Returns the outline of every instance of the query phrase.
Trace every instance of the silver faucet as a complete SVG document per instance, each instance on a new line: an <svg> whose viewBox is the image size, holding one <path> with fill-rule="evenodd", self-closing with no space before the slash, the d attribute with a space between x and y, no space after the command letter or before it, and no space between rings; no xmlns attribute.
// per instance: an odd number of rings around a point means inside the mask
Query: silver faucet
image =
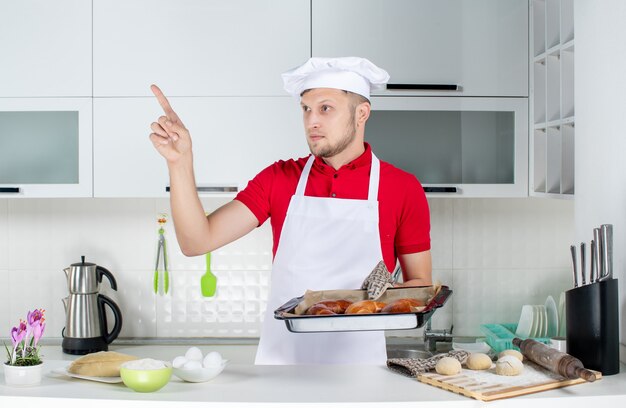
<svg viewBox="0 0 626 408"><path fill-rule="evenodd" d="M424 343L426 350L431 351L436 351L436 342L452 342L453 340L452 334L453 328L452 324L449 330L445 329L432 329L431 319L429 319L424 330Z"/></svg>

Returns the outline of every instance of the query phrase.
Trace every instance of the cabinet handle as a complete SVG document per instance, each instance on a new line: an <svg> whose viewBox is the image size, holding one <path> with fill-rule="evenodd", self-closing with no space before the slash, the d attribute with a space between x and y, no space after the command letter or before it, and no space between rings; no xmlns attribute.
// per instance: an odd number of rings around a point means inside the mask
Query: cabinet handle
<svg viewBox="0 0 626 408"><path fill-rule="evenodd" d="M427 193L457 193L457 188L455 187L423 187L424 191Z"/></svg>
<svg viewBox="0 0 626 408"><path fill-rule="evenodd" d="M20 192L20 188L18 187L0 187L0 193L18 193Z"/></svg>
<svg viewBox="0 0 626 408"><path fill-rule="evenodd" d="M219 193L230 192L238 192L238 187L236 186L197 186L196 188L197 192L215 192ZM166 189L165 187L166 192L170 192L170 186L166 186Z"/></svg>
<svg viewBox="0 0 626 408"><path fill-rule="evenodd" d="M387 84L387 89L392 90L427 90L450 91L458 91L462 88L458 85L454 84Z"/></svg>

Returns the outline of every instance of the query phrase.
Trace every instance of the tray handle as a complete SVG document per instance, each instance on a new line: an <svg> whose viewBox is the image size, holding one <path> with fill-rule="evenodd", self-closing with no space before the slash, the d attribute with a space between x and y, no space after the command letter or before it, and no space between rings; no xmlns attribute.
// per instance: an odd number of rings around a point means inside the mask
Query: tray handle
<svg viewBox="0 0 626 408"><path fill-rule="evenodd" d="M425 312L433 309L442 307L452 293L452 290L446 286L442 286L440 290L431 301L427 307L424 311Z"/></svg>
<svg viewBox="0 0 626 408"><path fill-rule="evenodd" d="M304 296L299 296L301 297L294 298L290 300L282 306L279 308L275 310L274 315L276 319L284 320L285 318L282 313L288 312L288 311L293 309L303 300Z"/></svg>

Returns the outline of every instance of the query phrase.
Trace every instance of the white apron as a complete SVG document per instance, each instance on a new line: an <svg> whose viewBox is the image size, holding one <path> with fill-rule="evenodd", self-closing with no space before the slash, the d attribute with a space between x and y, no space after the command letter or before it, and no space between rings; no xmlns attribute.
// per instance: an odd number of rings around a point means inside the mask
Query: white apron
<svg viewBox="0 0 626 408"><path fill-rule="evenodd" d="M291 333L283 321L274 319L274 311L289 300L303 294L306 290L359 289L363 281L382 258L379 229L379 218L377 198L380 172L380 163L373 153L367 200L343 199L303 196L314 157L310 157L300 177L295 195L291 198L273 265L269 298L264 318L255 364L271 365L290 364L386 364L386 353L384 332Z"/></svg>

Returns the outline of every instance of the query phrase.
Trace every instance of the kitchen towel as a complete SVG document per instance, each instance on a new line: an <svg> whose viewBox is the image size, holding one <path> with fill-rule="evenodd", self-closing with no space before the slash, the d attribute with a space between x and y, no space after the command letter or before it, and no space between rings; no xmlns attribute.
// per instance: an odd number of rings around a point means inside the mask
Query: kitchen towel
<svg viewBox="0 0 626 408"><path fill-rule="evenodd" d="M465 363L470 353L463 350L454 350L447 353L434 356L427 359L407 358L395 358L387 360L387 365L391 370L410 377L417 377L419 373L424 373L435 368L436 365L439 360L445 357L451 357L457 359L461 364Z"/></svg>

